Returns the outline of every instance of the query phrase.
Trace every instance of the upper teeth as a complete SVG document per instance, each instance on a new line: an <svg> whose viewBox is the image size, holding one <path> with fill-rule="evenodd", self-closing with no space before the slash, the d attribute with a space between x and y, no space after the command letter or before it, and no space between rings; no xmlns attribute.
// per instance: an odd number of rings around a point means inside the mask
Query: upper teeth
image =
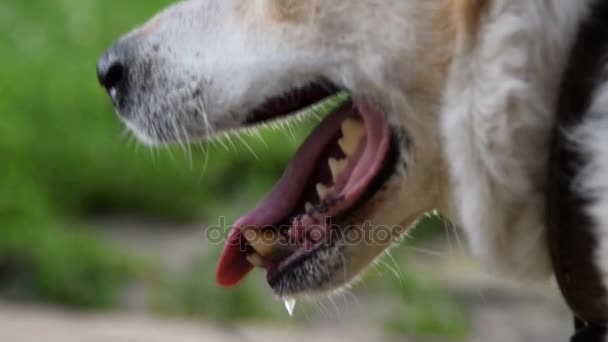
<svg viewBox="0 0 608 342"><path fill-rule="evenodd" d="M333 180L336 181L337 177L345 171L348 165L348 161L347 159L343 159L339 160L334 158L329 158L328 162L332 177Z"/></svg>
<svg viewBox="0 0 608 342"><path fill-rule="evenodd" d="M263 231L252 229L244 231L244 236L248 243L257 252L247 256L247 260L254 266L264 266L264 257L269 257L279 249L281 248L281 243L285 242L278 231L271 230ZM338 144L348 158L355 155L360 144L361 139L365 136L366 132L362 121L350 118L343 121L341 126L342 134L342 138L338 140ZM343 159L329 158L328 163L334 182L347 168L349 163L348 159ZM316 189L320 200L324 201L330 194L335 189L318 182ZM305 209L308 213L315 211L314 206L308 202L305 205Z"/></svg>
<svg viewBox="0 0 608 342"><path fill-rule="evenodd" d="M326 186L320 183L319 182L316 186L316 189L319 196L319 198L321 201L325 199L331 192L333 189Z"/></svg>
<svg viewBox="0 0 608 342"><path fill-rule="evenodd" d="M354 119L350 118L343 121L341 126L343 137L337 141L341 148L348 157L353 156L356 152L359 145L360 140L365 136L365 129L363 124L361 121Z"/></svg>

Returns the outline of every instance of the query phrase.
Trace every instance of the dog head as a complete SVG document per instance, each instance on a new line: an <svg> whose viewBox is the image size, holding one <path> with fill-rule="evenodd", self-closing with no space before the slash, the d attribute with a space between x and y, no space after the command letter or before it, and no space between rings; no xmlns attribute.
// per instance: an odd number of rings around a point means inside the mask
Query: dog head
<svg viewBox="0 0 608 342"><path fill-rule="evenodd" d="M109 92L121 119L144 143L155 144L211 139L218 134L252 128L256 125L287 119L294 113L327 98L341 97L342 103L316 129L296 154L279 182L258 207L235 223L218 269L218 283L227 286L237 284L254 265L268 269L268 282L279 296L290 296L331 290L348 284L389 247L426 211L443 208L447 190L438 119L442 89L454 44L454 31L451 24L451 3L444 1L408 0L254 0L189 0L177 3L124 37L103 56L98 65L99 80Z"/></svg>

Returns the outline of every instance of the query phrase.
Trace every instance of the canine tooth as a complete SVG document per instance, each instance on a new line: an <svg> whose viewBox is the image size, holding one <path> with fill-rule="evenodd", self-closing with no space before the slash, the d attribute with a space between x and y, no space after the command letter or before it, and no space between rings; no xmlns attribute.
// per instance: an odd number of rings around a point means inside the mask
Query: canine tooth
<svg viewBox="0 0 608 342"><path fill-rule="evenodd" d="M312 203L308 202L305 205L305 210L308 214L309 213L314 211L314 207Z"/></svg>
<svg viewBox="0 0 608 342"><path fill-rule="evenodd" d="M345 119L342 123L341 126L343 133L351 135L356 136L359 138L365 135L365 129L362 121L355 119L351 118L347 118L349 119Z"/></svg>
<svg viewBox="0 0 608 342"><path fill-rule="evenodd" d="M342 141L340 145L347 156L352 156L356 151L362 138L366 134L364 126L362 122L354 119L349 118L343 121L341 127L343 136L341 140Z"/></svg>
<svg viewBox="0 0 608 342"><path fill-rule="evenodd" d="M316 189L319 196L320 200L324 200L330 193L332 190L332 188L330 188L320 183L319 183L316 185Z"/></svg>
<svg viewBox="0 0 608 342"><path fill-rule="evenodd" d="M255 253L247 256L247 259L253 266L258 267L263 267L264 265L265 264L262 256L256 253Z"/></svg>
<svg viewBox="0 0 608 342"><path fill-rule="evenodd" d="M362 138L366 134L363 122L350 118L343 121L341 127L343 136L338 142L341 148L348 157L352 156L356 151Z"/></svg>
<svg viewBox="0 0 608 342"><path fill-rule="evenodd" d="M340 147L347 157L350 157L354 155L358 146L356 143L351 140L344 138L338 139L338 143Z"/></svg>
<svg viewBox="0 0 608 342"><path fill-rule="evenodd" d="M257 230L250 229L244 232L244 236L250 245L260 256L265 257L271 256L274 250L278 248L281 241L281 237L278 231L270 230L261 231Z"/></svg>
<svg viewBox="0 0 608 342"><path fill-rule="evenodd" d="M332 175L332 179L335 181L339 175L343 173L347 167L348 165L348 161L349 160L345 159L338 160L334 158L329 158L328 162L330 170Z"/></svg>

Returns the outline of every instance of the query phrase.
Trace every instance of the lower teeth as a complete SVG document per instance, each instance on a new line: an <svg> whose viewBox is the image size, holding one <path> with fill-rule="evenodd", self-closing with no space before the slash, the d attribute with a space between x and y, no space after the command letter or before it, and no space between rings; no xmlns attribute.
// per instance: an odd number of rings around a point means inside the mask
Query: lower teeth
<svg viewBox="0 0 608 342"><path fill-rule="evenodd" d="M348 167L350 157L354 156L366 134L365 127L361 120L350 118L343 121L341 129L343 137L338 140L339 147L346 156L344 159L328 158L328 165L334 185L328 186L321 183L316 184L316 190L319 200L318 206L313 205L311 202L306 202L304 206L305 214L292 218L292 225L297 221L299 227L294 229L303 229L306 231L306 223L318 223L323 220L316 216L318 214L326 214L331 203L340 201L339 196L335 194L336 187L335 183ZM244 231L244 237L255 252L247 256L247 260L254 266L261 267L265 264L264 259L270 259L297 247L290 243L287 238L278 231L270 230L266 230L262 231L254 229ZM295 301L289 306L286 300L286 307L291 315L295 305ZM328 198L333 195L337 198ZM295 240L302 242L299 238Z"/></svg>

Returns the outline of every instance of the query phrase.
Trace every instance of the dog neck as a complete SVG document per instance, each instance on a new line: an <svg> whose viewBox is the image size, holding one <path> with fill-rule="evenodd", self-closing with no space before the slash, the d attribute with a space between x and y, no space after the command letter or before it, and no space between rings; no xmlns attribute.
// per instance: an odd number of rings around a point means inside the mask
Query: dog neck
<svg viewBox="0 0 608 342"><path fill-rule="evenodd" d="M560 82L577 30L587 10L587 1L554 0L541 2L524 0L461 0L454 15L461 16L456 48L446 84L441 121L444 143L444 155L450 171L450 186L453 190L452 215L468 233L474 251L491 270L530 277L547 276L551 271L546 244L545 213L545 186L550 135L555 117L555 109Z"/></svg>

